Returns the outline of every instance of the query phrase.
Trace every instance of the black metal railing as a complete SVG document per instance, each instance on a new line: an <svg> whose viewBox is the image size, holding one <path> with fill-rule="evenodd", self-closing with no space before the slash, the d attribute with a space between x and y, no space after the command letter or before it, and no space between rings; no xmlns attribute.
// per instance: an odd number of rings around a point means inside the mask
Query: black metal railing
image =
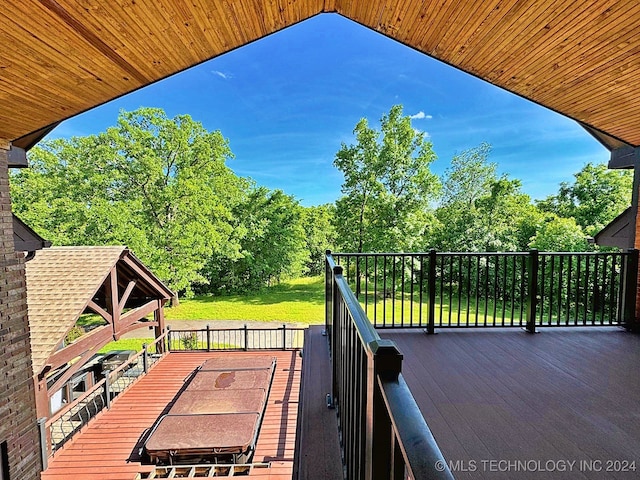
<svg viewBox="0 0 640 480"><path fill-rule="evenodd" d="M401 373L402 356L393 342L381 339L370 322L343 275L343 267L336 265L332 257L328 254L326 265L326 300L327 308L326 327L331 349L332 369L332 391L328 402L337 408L346 478L372 480L396 478L427 479L449 479L453 477Z"/></svg>
<svg viewBox="0 0 640 480"><path fill-rule="evenodd" d="M246 326L239 328L215 329L209 327L199 330L186 330L168 329L168 349L173 352L178 351L215 351L254 350L278 350L301 349L303 345L305 328L291 327L284 324L280 327L274 328L250 328Z"/></svg>
<svg viewBox="0 0 640 480"><path fill-rule="evenodd" d="M526 327L530 330L543 326L590 326L623 325L632 318L637 280L638 251L595 253L551 253L538 251L506 253L448 253L432 251L425 253L338 253L331 255L335 262L343 267L345 278L376 328L422 327L431 332L436 328L467 327Z"/></svg>

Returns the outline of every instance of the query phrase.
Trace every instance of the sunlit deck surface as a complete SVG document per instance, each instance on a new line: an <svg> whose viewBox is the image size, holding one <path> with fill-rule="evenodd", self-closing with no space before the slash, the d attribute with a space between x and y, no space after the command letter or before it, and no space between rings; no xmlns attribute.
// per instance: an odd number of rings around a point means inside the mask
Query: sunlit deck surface
<svg viewBox="0 0 640 480"><path fill-rule="evenodd" d="M275 373L255 451L253 462L271 462L271 469L257 469L250 475L267 480L289 480L292 476L302 361L298 351L261 351L263 352L171 353L161 360L143 377L113 403L111 409L101 413L56 454L49 462L49 467L42 475L43 480L75 479L112 480L133 480L139 472L150 472L154 466L142 463L139 454L144 432L166 411L189 374L206 360L218 356L238 355L273 356L277 358Z"/></svg>
<svg viewBox="0 0 640 480"><path fill-rule="evenodd" d="M404 355L403 374L446 459L453 464L455 478L548 479L597 479L608 478L631 479L640 476L640 336L617 329L548 329L534 335L519 330L463 331L443 331L430 337L419 331L382 331L381 336L394 340ZM636 471L621 472L626 466Z"/></svg>

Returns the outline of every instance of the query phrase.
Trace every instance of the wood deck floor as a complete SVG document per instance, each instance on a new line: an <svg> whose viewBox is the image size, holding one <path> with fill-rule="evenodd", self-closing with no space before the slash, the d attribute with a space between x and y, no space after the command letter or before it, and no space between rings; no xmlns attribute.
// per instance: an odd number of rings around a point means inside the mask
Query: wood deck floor
<svg viewBox="0 0 640 480"><path fill-rule="evenodd" d="M542 329L541 333L532 336L519 330L461 331L443 331L430 337L419 331L381 331L381 336L394 340L404 355L403 374L445 457L453 467L457 479L601 479L606 478L625 479L640 478L640 336L615 329Z"/></svg>
<svg viewBox="0 0 640 480"><path fill-rule="evenodd" d="M271 462L271 469L256 469L252 475L267 480L291 480L293 471L294 453L302 361L297 351L192 353L171 353L157 363L151 371L114 402L111 409L100 414L67 444L50 460L48 469L42 473L42 480L133 480L138 472L148 472L154 468L150 465L142 465L138 453L143 433L165 412L191 371L208 359L223 355L271 355L277 358L276 369L254 456L254 462Z"/></svg>

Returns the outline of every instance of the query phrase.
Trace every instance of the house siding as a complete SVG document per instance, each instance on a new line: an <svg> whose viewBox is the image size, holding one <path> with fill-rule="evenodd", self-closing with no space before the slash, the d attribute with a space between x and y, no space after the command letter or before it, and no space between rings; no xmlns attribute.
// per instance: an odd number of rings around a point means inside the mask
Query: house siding
<svg viewBox="0 0 640 480"><path fill-rule="evenodd" d="M0 420L0 442L7 442L7 448L9 467L9 478L13 480L23 480L38 479L41 468L39 437L36 419L35 396L32 375L26 296L25 265L22 253L17 253L14 248L13 225L8 178L8 151L0 147Z"/></svg>

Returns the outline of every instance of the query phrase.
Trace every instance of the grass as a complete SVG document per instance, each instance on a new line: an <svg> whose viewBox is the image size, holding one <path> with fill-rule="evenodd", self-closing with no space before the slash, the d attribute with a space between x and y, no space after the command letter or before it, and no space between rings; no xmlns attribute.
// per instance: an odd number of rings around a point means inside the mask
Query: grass
<svg viewBox="0 0 640 480"><path fill-rule="evenodd" d="M283 282L253 294L221 296L200 296L190 299L181 300L180 305L176 307L165 308L165 319L170 320L225 320L294 322L309 324L320 324L324 322L324 277L305 277Z"/></svg>
<svg viewBox="0 0 640 480"><path fill-rule="evenodd" d="M143 348L143 344L151 344L156 340L152 338L130 338L128 339L119 339L119 340L110 342L100 349L98 353L106 353L112 350L130 350L141 351Z"/></svg>

